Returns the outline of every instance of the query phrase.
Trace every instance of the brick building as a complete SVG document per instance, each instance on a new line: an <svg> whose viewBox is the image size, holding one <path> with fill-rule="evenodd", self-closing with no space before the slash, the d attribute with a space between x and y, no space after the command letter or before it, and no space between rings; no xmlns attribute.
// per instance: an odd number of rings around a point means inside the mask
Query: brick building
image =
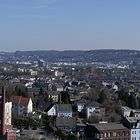
<svg viewBox="0 0 140 140"><path fill-rule="evenodd" d="M122 125L123 124L117 123L105 123L101 124L97 123L99 124L88 124L86 129L86 133L87 137L95 140L130 140L130 130Z"/></svg>

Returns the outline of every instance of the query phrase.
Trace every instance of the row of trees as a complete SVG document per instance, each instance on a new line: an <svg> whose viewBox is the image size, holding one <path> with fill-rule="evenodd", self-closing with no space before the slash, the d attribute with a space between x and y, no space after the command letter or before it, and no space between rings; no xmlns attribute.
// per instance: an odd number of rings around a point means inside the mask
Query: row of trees
<svg viewBox="0 0 140 140"><path fill-rule="evenodd" d="M122 89L118 92L118 95L119 99L120 99L125 102L127 106L131 107L133 109L139 109L140 107L140 95L139 97L140 93L136 93L136 95L134 92L130 92L126 89L124 88Z"/></svg>

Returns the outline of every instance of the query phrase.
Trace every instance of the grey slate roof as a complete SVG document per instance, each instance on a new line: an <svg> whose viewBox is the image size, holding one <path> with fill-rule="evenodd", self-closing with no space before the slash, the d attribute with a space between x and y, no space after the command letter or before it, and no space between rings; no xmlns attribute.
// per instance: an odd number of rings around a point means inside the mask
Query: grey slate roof
<svg viewBox="0 0 140 140"><path fill-rule="evenodd" d="M72 111L72 107L71 104L59 104L57 105L58 111L62 112L66 112L69 111L67 112Z"/></svg>
<svg viewBox="0 0 140 140"><path fill-rule="evenodd" d="M57 117L56 120L56 126L59 127L69 126L70 127L75 127L76 125L76 118L72 117L73 118L69 118Z"/></svg>
<svg viewBox="0 0 140 140"><path fill-rule="evenodd" d="M50 102L41 101L38 106L38 110L43 111L47 111L54 105Z"/></svg>
<svg viewBox="0 0 140 140"><path fill-rule="evenodd" d="M124 126L122 125L124 124L118 123L105 123L101 124L97 123L99 124L90 124L88 125L93 126L99 131L113 130L126 129L128 129Z"/></svg>

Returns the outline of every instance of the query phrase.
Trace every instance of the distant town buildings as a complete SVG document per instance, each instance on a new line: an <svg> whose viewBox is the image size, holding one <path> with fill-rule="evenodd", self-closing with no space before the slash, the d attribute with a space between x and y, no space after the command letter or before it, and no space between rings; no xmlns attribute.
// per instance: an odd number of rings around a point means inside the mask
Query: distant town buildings
<svg viewBox="0 0 140 140"><path fill-rule="evenodd" d="M61 52L53 51L48 53L44 51L38 52L18 52L11 54L0 54L1 61L0 66L0 85L5 85L7 89L6 98L3 91L0 97L0 127L1 133L0 135L6 138L11 138L15 139L15 133L12 124L13 123L14 127L19 128L27 133L31 131L35 133L39 130L45 129L45 137L47 137L50 133L59 139L63 138L68 139L91 140L89 139L102 140L140 140L140 73L140 62L139 60L140 52L116 50L104 50L100 51L70 51L70 56L68 51Z"/></svg>

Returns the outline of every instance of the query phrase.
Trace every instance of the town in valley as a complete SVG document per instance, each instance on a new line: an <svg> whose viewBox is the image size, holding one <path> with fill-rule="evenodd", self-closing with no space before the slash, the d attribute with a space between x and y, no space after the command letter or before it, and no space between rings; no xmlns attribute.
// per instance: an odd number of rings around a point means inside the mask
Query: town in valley
<svg viewBox="0 0 140 140"><path fill-rule="evenodd" d="M140 51L132 50L115 50L101 50L79 51L27 51L5 52L0 52L0 108L1 106L0 115L0 140L60 140L140 140Z"/></svg>

